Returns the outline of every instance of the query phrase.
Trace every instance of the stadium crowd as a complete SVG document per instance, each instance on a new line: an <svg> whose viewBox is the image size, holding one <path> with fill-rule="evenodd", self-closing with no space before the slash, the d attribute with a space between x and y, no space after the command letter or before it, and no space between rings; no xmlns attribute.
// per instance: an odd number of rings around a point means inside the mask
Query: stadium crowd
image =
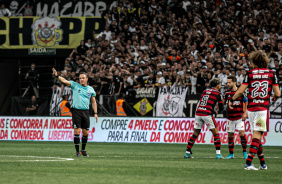
<svg viewBox="0 0 282 184"><path fill-rule="evenodd" d="M226 87L227 76L232 74L236 76L239 86L247 72L253 67L248 58L250 52L259 49L264 50L271 59L269 68L274 70L280 81L282 81L282 19L281 2L277 0L266 1L260 0L216 0L212 1L186 0L152 0L148 1L142 0L124 0L118 2L117 6L108 6L106 10L101 13L105 23L105 30L97 35L93 30L93 37L81 41L79 46L71 52L65 60L65 68L60 74L70 80L78 81L78 73L82 71L87 72L89 77L89 85L93 86L97 94L111 95L124 93L140 87L154 88L158 86L184 86L188 87L188 94L200 93L209 86L209 80L217 76L222 82L222 93Z"/></svg>

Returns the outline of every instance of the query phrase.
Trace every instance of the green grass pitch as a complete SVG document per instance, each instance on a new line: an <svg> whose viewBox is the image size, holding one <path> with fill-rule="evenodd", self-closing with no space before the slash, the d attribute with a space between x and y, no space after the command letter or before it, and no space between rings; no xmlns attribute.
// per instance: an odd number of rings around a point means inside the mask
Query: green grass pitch
<svg viewBox="0 0 282 184"><path fill-rule="evenodd" d="M282 183L282 147L264 147L265 160L269 170L249 171L244 170L245 161L242 156L242 150L241 146L235 146L235 159L229 160L215 160L215 149L213 145L194 145L193 150L194 159L183 159L186 147L186 144L137 144L115 143L88 143L86 148L90 157L75 157L75 152L73 142L50 142L14 141L0 141L0 184L18 184L22 183L31 184L53 184L61 183L63 184L78 183L144 183L148 184L155 183L194 183L237 183ZM221 150L224 157L228 156L228 149L225 144ZM256 156L253 163L258 167L259 161Z"/></svg>

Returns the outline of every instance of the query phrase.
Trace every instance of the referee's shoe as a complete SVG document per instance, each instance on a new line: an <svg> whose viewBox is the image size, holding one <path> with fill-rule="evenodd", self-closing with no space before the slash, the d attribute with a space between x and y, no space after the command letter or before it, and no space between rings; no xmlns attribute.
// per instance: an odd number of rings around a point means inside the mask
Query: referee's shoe
<svg viewBox="0 0 282 184"><path fill-rule="evenodd" d="M89 156L86 152L85 150L81 150L80 154L87 157Z"/></svg>

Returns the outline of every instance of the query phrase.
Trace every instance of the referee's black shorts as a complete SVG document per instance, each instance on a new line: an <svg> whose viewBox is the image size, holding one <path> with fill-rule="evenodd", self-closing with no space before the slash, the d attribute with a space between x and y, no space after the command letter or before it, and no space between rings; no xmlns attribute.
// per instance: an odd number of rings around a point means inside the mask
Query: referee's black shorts
<svg viewBox="0 0 282 184"><path fill-rule="evenodd" d="M72 108L72 126L75 130L75 128L80 128L89 130L90 122L90 117L89 110L84 110L76 109Z"/></svg>

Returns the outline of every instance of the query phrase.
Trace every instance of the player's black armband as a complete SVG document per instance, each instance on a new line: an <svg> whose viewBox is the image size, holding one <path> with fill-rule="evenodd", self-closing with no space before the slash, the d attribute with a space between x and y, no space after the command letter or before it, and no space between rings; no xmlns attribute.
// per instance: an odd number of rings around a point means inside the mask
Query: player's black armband
<svg viewBox="0 0 282 184"><path fill-rule="evenodd" d="M230 101L231 102L233 103L234 101L232 97Z"/></svg>

